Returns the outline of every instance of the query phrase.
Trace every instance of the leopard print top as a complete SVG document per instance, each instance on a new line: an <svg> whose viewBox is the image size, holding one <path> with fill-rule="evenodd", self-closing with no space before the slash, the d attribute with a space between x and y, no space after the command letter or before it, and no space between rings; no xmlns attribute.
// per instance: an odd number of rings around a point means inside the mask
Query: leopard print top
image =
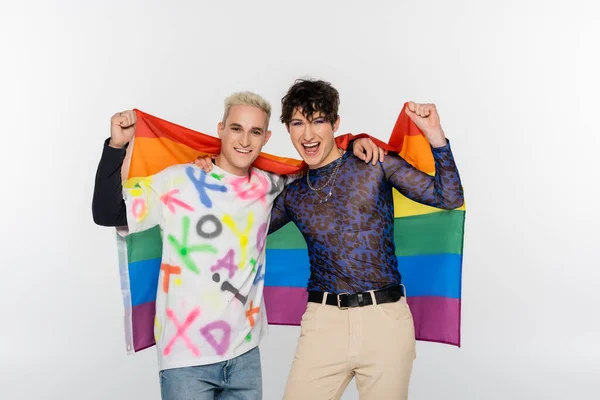
<svg viewBox="0 0 600 400"><path fill-rule="evenodd" d="M435 177L419 171L398 155L389 154L376 167L355 157L350 149L339 159L321 168L310 170L311 186L319 188L326 182L336 165L340 163L331 198L327 202L320 204L318 195L307 185L306 176L291 183L277 198L273 209L269 232L273 232L293 220L306 240L308 249L311 273L307 289L335 293L347 292L354 293L381 288L387 285L402 283L395 254L392 187L407 197L420 203L444 209L453 209L463 205L463 189L449 143L444 147L432 149L436 168ZM322 197L329 192L329 186L322 191Z"/></svg>

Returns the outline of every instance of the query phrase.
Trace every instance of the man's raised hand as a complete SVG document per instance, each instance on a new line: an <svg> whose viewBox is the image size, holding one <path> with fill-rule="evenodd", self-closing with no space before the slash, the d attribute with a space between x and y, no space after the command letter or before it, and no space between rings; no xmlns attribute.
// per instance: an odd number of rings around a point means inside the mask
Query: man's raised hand
<svg viewBox="0 0 600 400"><path fill-rule="evenodd" d="M124 148L126 144L130 142L134 136L136 127L137 116L134 110L128 110L114 114L111 119L111 138L109 144L111 147L118 148Z"/></svg>
<svg viewBox="0 0 600 400"><path fill-rule="evenodd" d="M404 111L409 117L425 135L432 147L444 147L447 143L443 129L441 127L440 120L435 104L420 104L410 101Z"/></svg>

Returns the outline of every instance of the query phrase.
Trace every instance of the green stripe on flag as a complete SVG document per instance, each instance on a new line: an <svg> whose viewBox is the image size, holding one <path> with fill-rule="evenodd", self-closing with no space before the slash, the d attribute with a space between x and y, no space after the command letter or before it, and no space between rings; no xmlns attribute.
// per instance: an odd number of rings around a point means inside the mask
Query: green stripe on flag
<svg viewBox="0 0 600 400"><path fill-rule="evenodd" d="M307 246L304 238L294 223L290 222L280 229L267 237L267 249L306 249Z"/></svg>
<svg viewBox="0 0 600 400"><path fill-rule="evenodd" d="M462 254L463 242L463 233L465 212L461 210L454 210L450 211L441 211L428 214L399 218L395 220L394 238L396 246L396 256L408 256L438 254Z"/></svg>
<svg viewBox="0 0 600 400"><path fill-rule="evenodd" d="M461 254L463 245L463 228L465 212L461 210L453 210L449 211L441 211L427 214L408 217L396 218L394 222L394 236L397 256L406 256L450 253L451 254ZM306 242L294 223L290 222L278 231L267 237L267 249L307 249Z"/></svg>
<svg viewBox="0 0 600 400"><path fill-rule="evenodd" d="M161 258L162 254L162 240L160 228L157 226L148 230L131 234L126 237L128 253L128 263L150 260L151 259Z"/></svg>

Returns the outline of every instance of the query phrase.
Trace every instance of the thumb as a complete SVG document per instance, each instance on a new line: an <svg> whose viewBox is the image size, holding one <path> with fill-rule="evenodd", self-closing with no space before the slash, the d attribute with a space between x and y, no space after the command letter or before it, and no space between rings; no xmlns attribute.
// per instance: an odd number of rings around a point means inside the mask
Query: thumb
<svg viewBox="0 0 600 400"><path fill-rule="evenodd" d="M418 118L418 116L414 111L410 110L408 106L406 107L405 108L405 112L407 116L408 116L411 121L416 122L416 121Z"/></svg>
<svg viewBox="0 0 600 400"><path fill-rule="evenodd" d="M364 161L366 157L365 152L366 152L366 148L360 142L360 140L358 140L354 143L353 148L353 153L360 159Z"/></svg>

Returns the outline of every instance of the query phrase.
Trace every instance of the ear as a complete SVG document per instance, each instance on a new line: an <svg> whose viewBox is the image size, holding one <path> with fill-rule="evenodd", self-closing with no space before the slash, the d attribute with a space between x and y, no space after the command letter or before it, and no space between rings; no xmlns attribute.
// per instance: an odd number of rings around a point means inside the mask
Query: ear
<svg viewBox="0 0 600 400"><path fill-rule="evenodd" d="M339 127L340 121L341 119L339 115L338 116L334 124L333 125L333 131L334 133L337 132L337 131Z"/></svg>
<svg viewBox="0 0 600 400"><path fill-rule="evenodd" d="M271 132L272 131L268 130L265 135L265 140L263 146L266 145L269 140L271 136Z"/></svg>
<svg viewBox="0 0 600 400"><path fill-rule="evenodd" d="M217 126L217 131L219 138L222 138L222 134L223 132L224 126L222 122L219 122Z"/></svg>

